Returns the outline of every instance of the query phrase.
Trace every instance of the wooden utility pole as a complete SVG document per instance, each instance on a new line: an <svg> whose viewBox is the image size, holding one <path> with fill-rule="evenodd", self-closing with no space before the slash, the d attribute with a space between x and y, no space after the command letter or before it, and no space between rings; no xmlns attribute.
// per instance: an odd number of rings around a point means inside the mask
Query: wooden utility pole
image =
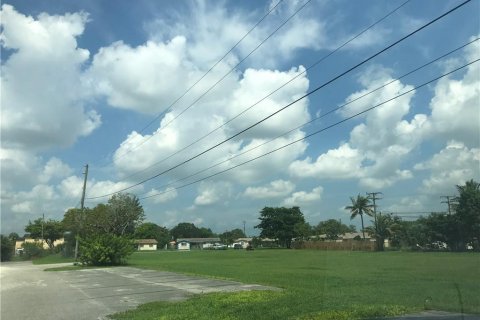
<svg viewBox="0 0 480 320"><path fill-rule="evenodd" d="M376 196L380 194L383 195L383 193L381 192L374 192L368 193L368 192L366 193L368 198L372 199L373 203L374 214L375 228L377 228L377 223L376 206L376 200L380 200L384 198L379 198Z"/></svg>
<svg viewBox="0 0 480 320"><path fill-rule="evenodd" d="M76 235L75 252L75 259L76 261L78 256L79 236L78 232L82 229L83 223L83 219L84 203L86 190L86 186L88 174L88 164L86 164L85 167L84 176L84 180L82 194L81 202L80 215L80 221L76 221L79 225L79 227Z"/></svg>
<svg viewBox="0 0 480 320"><path fill-rule="evenodd" d="M452 196L440 196L440 198L444 198L447 200L445 201L441 201L441 203L446 203L448 206L448 214L451 215L451 210L452 200L456 197Z"/></svg>

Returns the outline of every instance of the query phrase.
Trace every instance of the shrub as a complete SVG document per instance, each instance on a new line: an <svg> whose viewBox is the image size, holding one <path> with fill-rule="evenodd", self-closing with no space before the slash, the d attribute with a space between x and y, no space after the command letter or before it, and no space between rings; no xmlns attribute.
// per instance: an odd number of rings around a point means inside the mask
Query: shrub
<svg viewBox="0 0 480 320"><path fill-rule="evenodd" d="M1 261L7 261L11 260L15 244L14 241L11 240L7 237L3 235L1 235L1 240L0 238L1 246Z"/></svg>
<svg viewBox="0 0 480 320"><path fill-rule="evenodd" d="M132 241L125 237L107 234L93 236L88 239L81 240L80 245L80 261L84 264L100 266L98 265L116 265L125 264L128 256L134 252L134 247Z"/></svg>
<svg viewBox="0 0 480 320"><path fill-rule="evenodd" d="M28 243L23 243L22 246L24 249L24 253L23 255L24 259L33 259L42 257L48 254L48 250L43 249L43 247L41 243L37 242L30 242Z"/></svg>

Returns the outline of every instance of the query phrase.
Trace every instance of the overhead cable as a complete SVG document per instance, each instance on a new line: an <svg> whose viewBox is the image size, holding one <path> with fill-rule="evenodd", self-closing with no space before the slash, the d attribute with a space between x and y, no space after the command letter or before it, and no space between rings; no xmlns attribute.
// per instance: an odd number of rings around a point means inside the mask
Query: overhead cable
<svg viewBox="0 0 480 320"><path fill-rule="evenodd" d="M187 159L172 167L132 185L113 192L94 197L90 197L87 199L93 199L106 197L133 188L158 177L175 169L193 160L233 139L277 114L314 93L361 66L379 55L393 47L439 20L463 6L472 0L467 0L451 9L420 27L369 57L345 71L319 86L297 99L264 118L258 121L246 128L229 137L209 148Z"/></svg>
<svg viewBox="0 0 480 320"><path fill-rule="evenodd" d="M477 38L442 55L390 81L355 98L316 117L305 123L279 135L267 141L258 144L237 154L231 156L226 159L216 163L208 167L184 177L160 186L159 188L165 188L198 175L241 156L257 149L278 139L286 136L295 131L312 123L349 105L350 104L376 92L377 91L414 73L432 64L457 51L479 40L480 38Z"/></svg>
<svg viewBox="0 0 480 320"><path fill-rule="evenodd" d="M151 195L139 198L141 200L151 198L157 196L195 184L232 170L239 167L257 160L278 151L309 138L320 133L332 128L368 112L376 108L410 93L449 75L466 67L479 61L480 59L476 59L468 63L424 83L373 106L328 126L309 134L302 138L296 140L263 154L226 169L215 173L208 176L183 185L175 188L171 188L161 192Z"/></svg>
<svg viewBox="0 0 480 320"><path fill-rule="evenodd" d="M279 87L233 117L223 123L214 129L185 146L166 157L158 161L147 167L125 177L122 179L127 179L146 171L151 168L162 163L194 145L203 140L215 132L222 128L259 104L298 78L313 68L317 66L322 62L341 49L387 18L407 4L411 0L407 0L375 22L367 27L332 51L325 55L309 66L305 68L306 69L291 78Z"/></svg>
<svg viewBox="0 0 480 320"><path fill-rule="evenodd" d="M218 80L203 93L187 107L184 109L151 135L135 146L119 156L114 158L118 160L141 146L163 130L167 127L184 113L192 107L212 90L229 75L241 64L248 58L256 51L269 39L280 29L286 24L303 9L306 5L313 0L308 0L301 6L291 15L284 21L272 32L244 57L234 66Z"/></svg>

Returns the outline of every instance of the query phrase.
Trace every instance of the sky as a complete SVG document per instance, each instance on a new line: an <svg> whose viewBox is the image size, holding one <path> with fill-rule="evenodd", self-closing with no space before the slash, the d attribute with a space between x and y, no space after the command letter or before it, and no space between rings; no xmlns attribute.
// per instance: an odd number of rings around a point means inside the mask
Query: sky
<svg viewBox="0 0 480 320"><path fill-rule="evenodd" d="M148 221L170 228L181 222L190 222L218 233L245 226L248 235L258 235L259 211L266 206L299 206L311 225L330 219L341 219L342 223L359 225L344 208L353 196L382 191L377 210L411 220L430 212L447 211L443 196L455 196L456 187L471 179L480 180L480 62L467 64L480 58L479 23L480 1L472 1L350 71L345 72L462 2L456 1L413 0L407 1L288 0L256 1L129 1L5 0L1 7L1 233L23 233L27 222L42 217L61 220L66 209L80 207L85 165L89 164L85 207L93 207L118 191L133 193L141 200ZM411 74L406 74L462 46L465 46ZM426 85L422 85L460 67L457 71ZM283 110L253 126L285 106Z"/></svg>

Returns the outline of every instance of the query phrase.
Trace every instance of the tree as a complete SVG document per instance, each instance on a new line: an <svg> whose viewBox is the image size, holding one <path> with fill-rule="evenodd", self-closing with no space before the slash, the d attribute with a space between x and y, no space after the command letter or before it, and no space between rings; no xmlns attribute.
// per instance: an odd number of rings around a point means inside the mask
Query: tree
<svg viewBox="0 0 480 320"><path fill-rule="evenodd" d="M211 229L205 228L198 228L192 223L182 222L170 230L170 232L172 236L175 240L179 238L205 238L212 237L215 235L214 234Z"/></svg>
<svg viewBox="0 0 480 320"><path fill-rule="evenodd" d="M145 216L143 208L140 203L138 198L134 195L118 193L112 196L108 202L108 218L107 224L110 228L110 232L116 235L133 235L136 226L137 226L144 220Z"/></svg>
<svg viewBox="0 0 480 320"><path fill-rule="evenodd" d="M472 244L476 251L480 251L480 184L472 179L472 180L466 182L465 185L457 185L456 187L459 194L455 199L455 214L458 220L460 230L461 230L462 241L466 244Z"/></svg>
<svg viewBox="0 0 480 320"><path fill-rule="evenodd" d="M361 219L362 229L363 238L365 241L364 223L363 218L363 214L368 214L366 215L372 216L373 212L372 207L373 209L373 205L370 204L370 202L369 198L361 196L362 195L357 195L357 198L350 197L350 198L352 205L348 206L345 207L346 210L350 210L351 214L350 220L351 219L352 220L358 215L359 215Z"/></svg>
<svg viewBox="0 0 480 320"><path fill-rule="evenodd" d="M63 237L63 226L62 222L51 219L45 221L41 218L34 220L34 222L29 221L28 225L25 227L25 231L29 233L32 238L37 239L41 239L43 233L43 238L48 245L50 249L54 249L54 242L59 239Z"/></svg>
<svg viewBox="0 0 480 320"><path fill-rule="evenodd" d="M159 248L163 248L170 240L170 233L168 229L164 227L159 226L154 223L149 222L139 225L135 230L134 235L136 239L153 239L157 240Z"/></svg>
<svg viewBox="0 0 480 320"><path fill-rule="evenodd" d="M0 259L2 262L11 260L12 254L13 256L13 251L15 246L15 242L13 242L10 238L3 235L0 235L1 253Z"/></svg>
<svg viewBox="0 0 480 320"><path fill-rule="evenodd" d="M254 227L262 230L261 231L260 236L278 239L281 245L282 245L290 249L293 238L298 236L298 227L296 228L296 224L305 224L305 220L303 214L298 207L287 208L283 207L266 207L261 210L259 220L260 220L260 224Z"/></svg>
<svg viewBox="0 0 480 320"><path fill-rule="evenodd" d="M8 237L11 241L16 242L19 238L20 240L20 236L17 234L19 233L13 232L11 233L10 233Z"/></svg>
<svg viewBox="0 0 480 320"><path fill-rule="evenodd" d="M326 235L326 239L330 240L334 240L338 239L338 236L348 232L351 232L351 227L341 223L340 221L334 219L330 219L326 221L321 221L315 228L315 233L319 235L321 234L325 234Z"/></svg>
<svg viewBox="0 0 480 320"><path fill-rule="evenodd" d="M228 231L226 231L223 233L219 235L221 242L227 244L233 244L236 239L241 238L245 238L246 236L242 230L238 228Z"/></svg>
<svg viewBox="0 0 480 320"><path fill-rule="evenodd" d="M367 227L366 230L371 236L375 238L376 242L376 251L384 251L384 243L385 239L389 239L395 236L396 231L400 223L400 218L391 216L390 214L382 215L381 213L377 215L376 221L372 221L374 226Z"/></svg>

